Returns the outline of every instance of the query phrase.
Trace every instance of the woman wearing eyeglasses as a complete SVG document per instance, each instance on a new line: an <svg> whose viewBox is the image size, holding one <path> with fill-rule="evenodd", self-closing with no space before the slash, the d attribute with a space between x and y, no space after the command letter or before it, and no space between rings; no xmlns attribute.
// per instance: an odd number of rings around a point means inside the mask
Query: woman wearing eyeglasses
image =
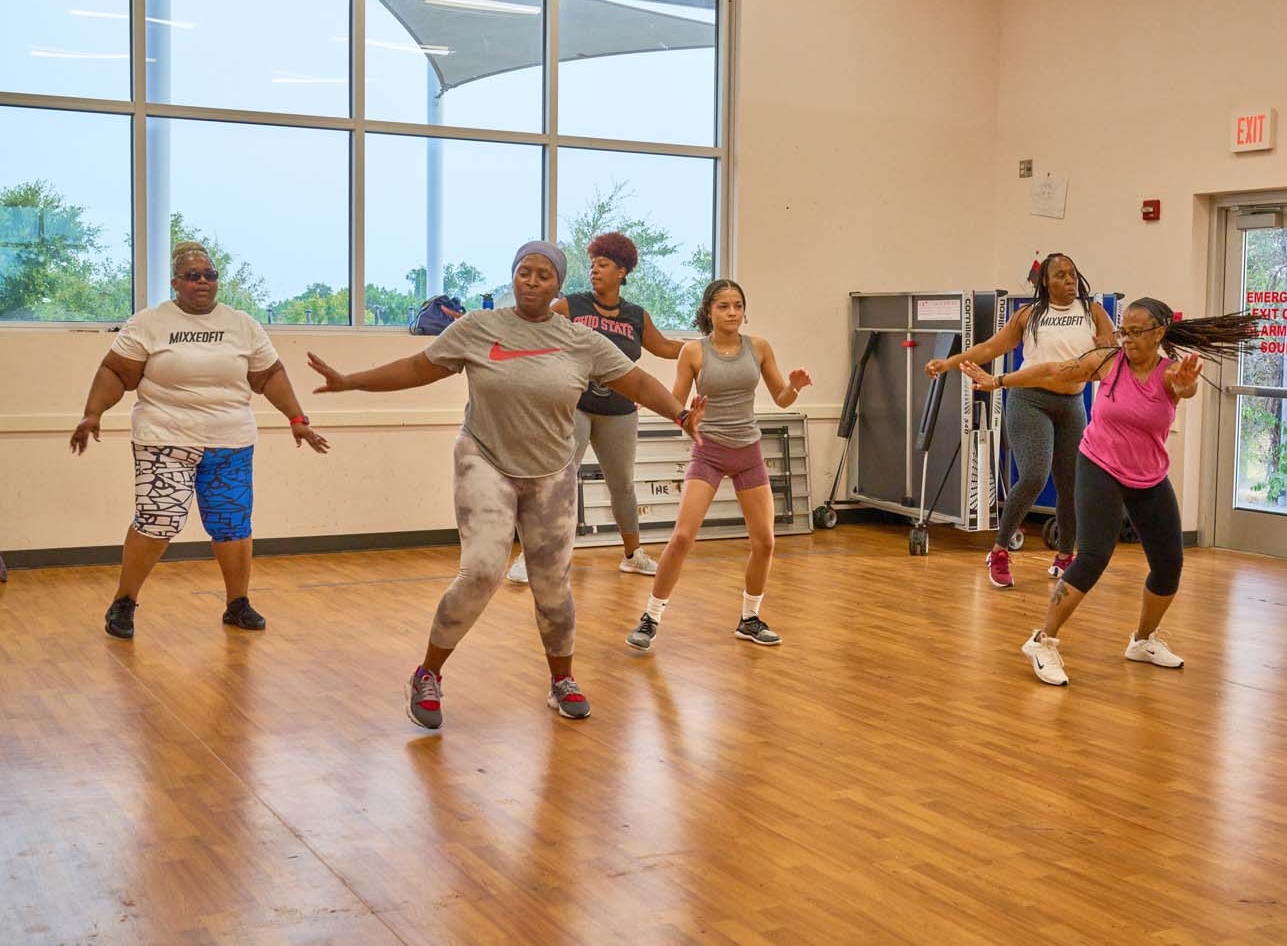
<svg viewBox="0 0 1287 946"><path fill-rule="evenodd" d="M1166 439L1174 420L1178 401L1196 394L1203 357L1234 355L1256 335L1257 318L1241 314L1176 322L1171 307L1150 297L1134 301L1123 315L1119 349L1093 351L1062 362L1027 363L1022 370L994 377L968 360L959 365L979 389L1029 388L1102 381L1077 458L1075 500L1079 534L1078 555L1055 587L1043 623L1021 647L1040 681L1064 686L1068 681L1059 650L1058 632L1099 579L1114 552L1124 507L1139 535L1149 567L1138 625L1125 650L1126 659L1169 668L1181 668L1184 663L1161 638L1158 628L1178 589L1183 559L1180 512L1170 480Z"/></svg>
<svg viewBox="0 0 1287 946"><path fill-rule="evenodd" d="M251 394L261 393L289 419L297 445L306 443L319 454L327 452L328 442L311 429L290 384L287 373L262 326L248 314L217 302L218 275L204 246L186 241L173 248L171 285L176 298L136 313L122 328L93 378L83 417L70 439L73 454L84 453L90 436L99 441L101 415L132 389L138 392L131 419L135 475L135 513L124 542L122 568L114 599L105 616L105 632L120 639L133 638L135 609L141 587L173 537L183 529L194 494L223 577L228 601L222 622L252 631L266 627L266 621L247 600L251 560L252 458L258 430L250 406Z"/></svg>
<svg viewBox="0 0 1287 946"><path fill-rule="evenodd" d="M1008 492L993 547L986 559L991 584L1000 589L1014 586L1008 546L1052 473L1056 490L1057 552L1047 574L1058 579L1073 561L1077 535L1077 523L1073 499L1077 450L1086 426L1085 406L1082 397L1084 383L1057 378L1036 388L1011 392L1006 401L1005 418L1007 438L1019 477ZM1022 346L1024 362L1064 361L1075 358L1098 345L1111 345L1112 321L1102 306L1091 300L1089 286L1069 256L1053 253L1042 261L1036 281L1036 298L990 338L951 358L930 360L925 369L931 377L969 362L985 364Z"/></svg>

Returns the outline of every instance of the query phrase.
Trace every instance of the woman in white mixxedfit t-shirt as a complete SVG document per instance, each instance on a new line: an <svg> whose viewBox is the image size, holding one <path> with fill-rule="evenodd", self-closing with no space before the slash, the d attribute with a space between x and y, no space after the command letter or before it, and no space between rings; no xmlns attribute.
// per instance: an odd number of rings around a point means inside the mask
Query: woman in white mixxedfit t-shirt
<svg viewBox="0 0 1287 946"><path fill-rule="evenodd" d="M296 442L325 453L328 442L311 429L264 328L246 313L216 302L219 275L204 246L186 241L173 249L171 282L176 298L136 313L122 329L95 374L82 418L70 440L73 453L84 453L90 437L99 440L101 414L120 401L126 391L138 390L131 423L135 471L135 513L124 543L121 574L115 597L105 617L107 634L129 640L134 634L134 613L141 586L171 540L183 529L194 494L225 583L228 598L223 623L254 630L263 629L266 620L250 606L247 595L251 562L252 459L257 430L249 399L260 392L289 419Z"/></svg>

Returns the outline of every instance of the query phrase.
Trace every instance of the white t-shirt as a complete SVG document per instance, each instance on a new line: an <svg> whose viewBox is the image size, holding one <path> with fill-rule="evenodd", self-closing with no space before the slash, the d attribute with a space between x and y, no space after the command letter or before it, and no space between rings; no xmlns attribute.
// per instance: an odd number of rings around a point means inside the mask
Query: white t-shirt
<svg viewBox="0 0 1287 946"><path fill-rule="evenodd" d="M257 429L250 406L251 392L246 373L265 370L279 359L263 327L246 313L218 303L209 314L187 314L171 300L137 313L128 320L113 343L112 350L126 359L146 362L132 413L132 441L146 445L237 448L255 444Z"/></svg>
<svg viewBox="0 0 1287 946"><path fill-rule="evenodd" d="M1068 306L1060 308L1051 304L1042 316L1034 335L1034 327L1030 317L1023 338L1023 361L1028 364L1043 362L1063 362L1078 358L1095 347L1095 321L1086 305L1078 299Z"/></svg>

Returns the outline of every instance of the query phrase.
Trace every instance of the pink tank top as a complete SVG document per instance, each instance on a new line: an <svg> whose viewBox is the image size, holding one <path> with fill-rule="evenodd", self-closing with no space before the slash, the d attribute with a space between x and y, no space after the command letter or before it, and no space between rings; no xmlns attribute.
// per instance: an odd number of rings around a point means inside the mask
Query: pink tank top
<svg viewBox="0 0 1287 946"><path fill-rule="evenodd" d="M1168 475L1169 467L1166 439L1176 414L1176 405L1165 386L1164 373L1171 360L1163 356L1147 380L1139 381L1131 370L1123 353L1100 385L1080 448L1080 452L1127 487L1146 488L1156 485Z"/></svg>

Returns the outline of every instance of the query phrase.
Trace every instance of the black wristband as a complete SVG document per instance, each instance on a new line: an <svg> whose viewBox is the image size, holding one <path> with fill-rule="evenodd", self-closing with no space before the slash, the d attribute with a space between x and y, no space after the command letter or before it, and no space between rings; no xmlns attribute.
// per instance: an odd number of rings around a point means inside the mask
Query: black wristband
<svg viewBox="0 0 1287 946"><path fill-rule="evenodd" d="M682 429L682 428L691 411L687 409L681 409L681 410L674 419L675 424Z"/></svg>

